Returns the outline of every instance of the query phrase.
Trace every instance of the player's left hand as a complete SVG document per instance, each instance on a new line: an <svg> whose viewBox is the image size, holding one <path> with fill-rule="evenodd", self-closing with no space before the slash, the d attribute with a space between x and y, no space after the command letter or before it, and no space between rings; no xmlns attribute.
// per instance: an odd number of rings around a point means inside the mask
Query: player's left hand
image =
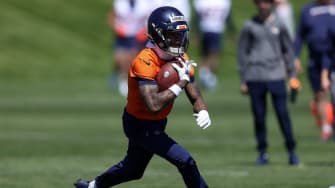
<svg viewBox="0 0 335 188"><path fill-rule="evenodd" d="M210 120L209 114L207 110L202 110L197 113L194 113L193 116L197 118L196 119L197 125L203 129L204 129L208 128L211 124L211 118Z"/></svg>

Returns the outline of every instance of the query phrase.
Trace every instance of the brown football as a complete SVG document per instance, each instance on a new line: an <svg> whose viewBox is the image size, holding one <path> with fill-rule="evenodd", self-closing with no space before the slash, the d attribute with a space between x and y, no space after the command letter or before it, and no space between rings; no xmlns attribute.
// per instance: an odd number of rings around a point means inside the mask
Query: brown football
<svg viewBox="0 0 335 188"><path fill-rule="evenodd" d="M156 74L156 79L159 89L159 91L162 91L167 89L171 86L179 81L179 77L177 71L173 68L172 63L180 64L177 62L167 62L169 63L165 63L160 69L157 75Z"/></svg>

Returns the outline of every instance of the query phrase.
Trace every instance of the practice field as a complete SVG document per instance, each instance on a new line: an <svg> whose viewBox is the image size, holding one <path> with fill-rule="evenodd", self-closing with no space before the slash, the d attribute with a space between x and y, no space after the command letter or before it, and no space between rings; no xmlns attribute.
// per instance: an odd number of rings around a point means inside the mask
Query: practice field
<svg viewBox="0 0 335 188"><path fill-rule="evenodd" d="M44 82L27 85L21 82L1 83L3 88L8 88L0 93L0 149L0 187L7 188L48 188L71 187L73 182L80 177L91 179L123 157L127 143L121 128L121 115L125 100L106 88L103 80L93 80L85 82ZM309 114L308 107L308 96L300 96L298 103L289 107L292 112L294 128L298 142L298 150L302 163L300 167L292 167L287 165L287 158L277 124L271 110L269 116L269 135L270 147L269 151L271 163L267 166L260 167L253 164L256 157L251 118L247 98L239 96L233 80L223 80L221 89L215 93L205 93L204 96L208 101L213 123L212 127L206 130L202 130L195 125L190 106L184 95L177 100L176 109L171 115L167 132L189 150L198 162L199 168L211 187L220 188L240 188L244 187L255 188L325 188L335 183L334 179L335 159L334 161L335 142L322 143L319 139L319 132ZM174 167L158 157L154 157L141 181L124 184L118 187L164 188L183 187L182 179Z"/></svg>
<svg viewBox="0 0 335 188"><path fill-rule="evenodd" d="M110 32L106 24L106 15L110 5L110 0L87 1L77 0L32 0L28 1L16 0L1 0L0 5L0 126L0 188L61 188L70 187L77 178L91 179L122 159L126 151L127 141L122 131L121 116L126 100L118 95L117 91L110 89L107 83L111 65ZM331 185L335 185L335 141L321 142L319 138L320 129L316 128L309 111L311 96L305 73L302 74L303 88L295 105L289 105L295 133L298 144L297 151L302 164L296 167L289 166L287 157L280 131L269 100L268 107L269 111L268 120L270 165L259 167L254 164L257 155L248 98L239 94L239 84L236 67L236 43L239 29L246 18L250 17L254 10L251 1L233 0L233 12L237 28L237 32L228 34L225 39L225 48L219 72L220 76L219 87L214 93L202 93L209 106L209 111L213 122L210 128L203 130L197 127L189 104L184 94L177 99L175 109L170 116L167 132L189 151L197 161L201 172L211 188L327 188ZM120 185L123 188L180 188L184 187L181 177L173 166L158 157L154 157L141 180ZM195 32L191 32L192 41L189 54L198 61L198 43ZM293 0L294 7L297 11L306 0ZM305 63L305 51L302 59Z"/></svg>

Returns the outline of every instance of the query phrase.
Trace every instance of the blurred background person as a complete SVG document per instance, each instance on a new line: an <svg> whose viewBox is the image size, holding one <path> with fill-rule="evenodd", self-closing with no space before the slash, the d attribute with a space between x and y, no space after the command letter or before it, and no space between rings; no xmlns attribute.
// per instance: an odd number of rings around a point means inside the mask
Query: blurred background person
<svg viewBox="0 0 335 188"><path fill-rule="evenodd" d="M329 79L330 78L331 83L330 87L331 91L332 111L332 127L333 141L335 141L335 123L334 118L335 110L335 23L334 23L329 31L329 34L331 38L332 46L328 53L331 60L330 70L331 72L330 76L326 77Z"/></svg>
<svg viewBox="0 0 335 188"><path fill-rule="evenodd" d="M335 21L329 29L328 33L329 37L331 40L331 47L323 56L324 62L323 60L324 65L322 66L321 79L321 85L322 89L327 91L330 90L331 98L331 114L333 118L334 117L335 101ZM333 129L332 130L333 138L335 142L335 137L334 130L335 126L334 123L334 119L332 118L331 125Z"/></svg>
<svg viewBox="0 0 335 188"><path fill-rule="evenodd" d="M296 77L295 67L293 63L294 59L294 54L292 41L285 26L272 12L273 4L273 0L254 0L258 11L256 16L245 22L240 35L238 46L238 65L240 77L240 93L249 95L252 112L254 120L254 127L257 144L257 149L259 154L255 164L264 165L268 163L267 146L268 148L266 121L266 114L267 94L271 95L272 102L281 131L285 140L285 144L288 154L288 162L291 166L299 164L299 160L295 152L296 144L294 137L290 115L288 111L287 103L286 78L290 79L290 82L299 82Z"/></svg>
<svg viewBox="0 0 335 188"><path fill-rule="evenodd" d="M296 58L296 64L301 64L299 58L300 53L304 42L306 42L308 48L309 58L307 67L309 80L314 97L313 101L311 104L311 110L315 109L315 115L316 121L320 123L321 129L321 139L326 140L330 138L332 133L331 124L327 117L327 104L329 104L329 99L328 91L321 87L321 68L326 64L323 55L331 46L331 42L328 33L330 27L334 27L335 19L335 11L334 2L331 0L316 0L316 1L306 4L301 11L294 43Z"/></svg>
<svg viewBox="0 0 335 188"><path fill-rule="evenodd" d="M114 36L113 62L112 67L112 74L109 79L111 87L117 86L119 92L122 96L126 96L128 91L128 87L127 78L128 69L132 60L136 55L144 46L147 40L146 33L146 21L151 11L148 6L149 2L146 0L114 0L113 5L108 15L108 26L112 29Z"/></svg>
<svg viewBox="0 0 335 188"><path fill-rule="evenodd" d="M275 6L274 10L275 14L283 23L286 27L292 40L294 41L295 37L295 27L294 14L292 5L289 0L274 0ZM300 74L301 72L302 74L302 68L300 63L298 62L300 61L295 61L294 63L296 68L296 72Z"/></svg>
<svg viewBox="0 0 335 188"><path fill-rule="evenodd" d="M294 28L293 9L291 3L290 4L289 0L274 0L275 4L275 10L274 8L275 13L282 22L283 22L287 29L292 40L294 39L295 32Z"/></svg>
<svg viewBox="0 0 335 188"><path fill-rule="evenodd" d="M220 61L220 54L223 49L222 40L225 29L227 18L231 10L231 0L194 0L194 6L197 17L196 17L200 32L201 41L200 46L201 50L202 62L199 72L199 77L201 82L205 89L210 90L215 90L217 83L217 73L218 65Z"/></svg>

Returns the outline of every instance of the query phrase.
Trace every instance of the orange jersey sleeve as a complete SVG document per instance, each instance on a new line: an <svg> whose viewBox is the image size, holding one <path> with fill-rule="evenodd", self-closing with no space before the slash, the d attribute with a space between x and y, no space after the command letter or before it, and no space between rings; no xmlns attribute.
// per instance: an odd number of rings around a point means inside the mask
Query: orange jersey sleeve
<svg viewBox="0 0 335 188"><path fill-rule="evenodd" d="M155 77L160 68L156 63L158 61L154 54L147 49L145 49L136 57L132 63L130 68L129 73L130 78L139 78L151 80L155 80Z"/></svg>
<svg viewBox="0 0 335 188"><path fill-rule="evenodd" d="M126 110L127 112L135 117L140 119L151 120L158 120L166 118L170 112L173 106L173 103L167 106L159 112L154 114L149 111L144 103L143 99L140 95L139 88L139 84L140 84L139 80L146 80L148 84L156 84L155 78L160 69L161 65L165 64L165 61L161 60L152 49L148 48L142 50L139 55L135 58L130 67L128 77L128 94Z"/></svg>

